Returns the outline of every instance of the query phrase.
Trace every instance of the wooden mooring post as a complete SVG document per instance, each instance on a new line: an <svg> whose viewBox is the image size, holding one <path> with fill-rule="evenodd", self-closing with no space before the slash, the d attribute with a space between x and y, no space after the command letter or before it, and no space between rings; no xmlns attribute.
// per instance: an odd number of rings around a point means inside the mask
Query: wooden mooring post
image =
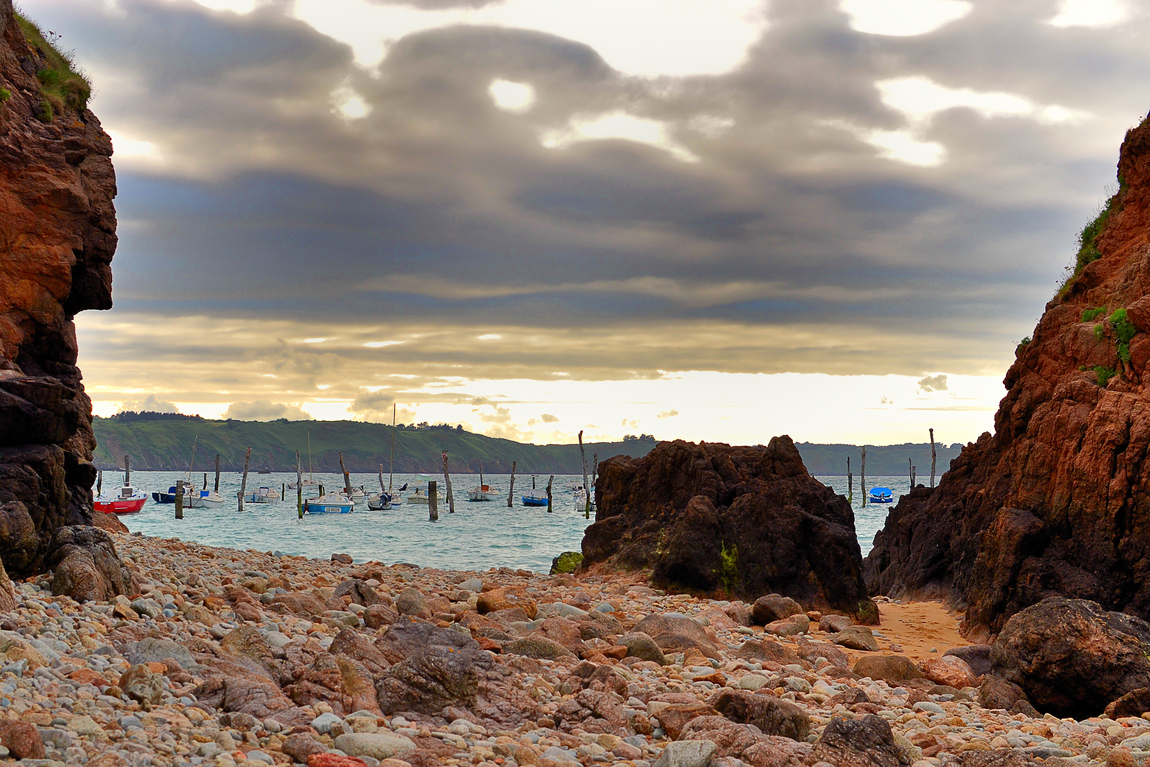
<svg viewBox="0 0 1150 767"><path fill-rule="evenodd" d="M203 475L203 480L202 489L206 490L207 484L207 474L206 471Z"/></svg>
<svg viewBox="0 0 1150 767"><path fill-rule="evenodd" d="M583 475L583 484L585 499L585 518L589 518L590 506L590 491L588 485L588 477L587 464L585 455L585 451L583 443L583 430L580 430L578 437L582 463Z"/></svg>
<svg viewBox="0 0 1150 767"><path fill-rule="evenodd" d="M300 455L299 451L297 449L297 481L296 485L297 493L297 513L299 518L302 519L304 511L302 493L302 471Z"/></svg>
<svg viewBox="0 0 1150 767"><path fill-rule="evenodd" d="M550 475L546 490L547 496L547 512L552 514L552 503L553 499L552 490L554 475Z"/></svg>
<svg viewBox="0 0 1150 767"><path fill-rule="evenodd" d="M913 490L915 486L915 468L913 464L912 459L908 457L908 463L910 483L910 489Z"/></svg>
<svg viewBox="0 0 1150 767"><path fill-rule="evenodd" d="M175 511L175 519L179 520L183 520L184 480L177 480L175 487L175 497L174 501Z"/></svg>
<svg viewBox="0 0 1150 767"><path fill-rule="evenodd" d="M219 490L220 470L220 454L216 454L215 461L215 471L214 492L218 494Z"/></svg>
<svg viewBox="0 0 1150 767"><path fill-rule="evenodd" d="M860 487L860 492L862 500L862 506L865 507L867 505L868 495L865 478L865 465L866 449L863 445L861 452L861 464Z"/></svg>
<svg viewBox="0 0 1150 767"><path fill-rule="evenodd" d="M103 473L102 470L98 470L97 491L97 496L102 496L102 477Z"/></svg>
<svg viewBox="0 0 1150 767"><path fill-rule="evenodd" d="M436 522L439 518L438 509L437 484L435 480L429 481L427 490L428 494L429 521Z"/></svg>
<svg viewBox="0 0 1150 767"><path fill-rule="evenodd" d="M247 482L251 448L249 447L246 452L242 476L241 488L238 495L238 510L243 512L244 497L246 493L246 484Z"/></svg>
<svg viewBox="0 0 1150 767"><path fill-rule="evenodd" d="M936 452L933 428L929 429L931 445L931 473L930 486L933 490L935 486L936 466Z"/></svg>
<svg viewBox="0 0 1150 767"><path fill-rule="evenodd" d="M849 455L846 460L847 464L848 490L848 503L853 503L853 475L851 471L850 458Z"/></svg>
<svg viewBox="0 0 1150 767"><path fill-rule="evenodd" d="M447 502L449 513L455 513L453 490L448 465L448 454L445 449L442 453L442 461L445 480L445 484L447 492Z"/></svg>
<svg viewBox="0 0 1150 767"><path fill-rule="evenodd" d="M127 454L124 457L125 474L124 485L126 486L130 485L130 458Z"/></svg>
<svg viewBox="0 0 1150 767"><path fill-rule="evenodd" d="M346 494L350 497L352 493L351 489L349 473L344 466L344 461L341 450L339 453L339 461L344 480L344 489Z"/></svg>
<svg viewBox="0 0 1150 767"><path fill-rule="evenodd" d="M512 508L513 504L514 487L516 467L516 461L513 460L512 470L511 471L509 493L507 503L507 508Z"/></svg>

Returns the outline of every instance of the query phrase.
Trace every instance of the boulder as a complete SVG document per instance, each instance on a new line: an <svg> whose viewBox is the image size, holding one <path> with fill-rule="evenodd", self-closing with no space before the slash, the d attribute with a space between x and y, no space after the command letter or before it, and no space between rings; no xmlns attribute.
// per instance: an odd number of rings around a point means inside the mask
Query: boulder
<svg viewBox="0 0 1150 767"><path fill-rule="evenodd" d="M383 676L377 680L376 687L380 709L386 715L402 712L413 712L436 716L447 706L470 708L476 704L481 680L494 663L489 653L481 650L473 640L468 640L468 644L457 646L430 644L417 649L412 656L398 662Z"/></svg>
<svg viewBox="0 0 1150 767"><path fill-rule="evenodd" d="M521 608L529 619L534 619L537 612L537 603L532 599L521 589L513 587L491 589L480 594L477 601L477 610L481 615L513 608Z"/></svg>
<svg viewBox="0 0 1150 767"><path fill-rule="evenodd" d="M779 736L764 735L758 728L751 725L736 723L722 716L700 716L690 721L681 733L681 742L703 740L715 743L717 755L730 759L740 759L743 763L756 767L760 765L772 767L802 767L807 764L812 745Z"/></svg>
<svg viewBox="0 0 1150 767"><path fill-rule="evenodd" d="M919 663L919 668L925 678L937 684L944 685L960 689L966 687L974 687L978 685L978 679L967 663L957 656L945 656L934 658L927 658Z"/></svg>
<svg viewBox="0 0 1150 767"><path fill-rule="evenodd" d="M746 640L735 652L736 657L754 661L769 661L784 665L796 664L803 665L804 660L787 646L773 639L765 638L761 640Z"/></svg>
<svg viewBox="0 0 1150 767"><path fill-rule="evenodd" d="M775 735L805 742L810 732L810 717L802 707L771 695L754 694L747 691L724 689L711 699L710 704L719 714L735 722L753 725L766 735Z"/></svg>
<svg viewBox="0 0 1150 767"><path fill-rule="evenodd" d="M415 588L407 588L397 595L395 601L395 609L401 615L415 616L429 618L431 613L427 606L425 597L422 592Z"/></svg>
<svg viewBox="0 0 1150 767"><path fill-rule="evenodd" d="M334 596L338 598L348 596L353 604L359 604L366 607L382 603L381 598L372 587L368 586L364 580L356 578L343 581L335 588Z"/></svg>
<svg viewBox="0 0 1150 767"><path fill-rule="evenodd" d="M45 755L45 748L38 730L34 725L14 719L0 719L0 745L8 749L9 754L17 759L43 759Z"/></svg>
<svg viewBox="0 0 1150 767"><path fill-rule="evenodd" d="M582 562L583 556L581 552L567 551L554 558L549 573L550 575L573 573L579 566Z"/></svg>
<svg viewBox="0 0 1150 767"><path fill-rule="evenodd" d="M1052 597L1017 613L1007 621L991 649L992 672L1023 688L1032 704L1040 711L1082 719L1102 713L1107 705L1133 690L1150 686L1150 624L1136 617L1106 610L1095 602Z"/></svg>
<svg viewBox="0 0 1150 767"><path fill-rule="evenodd" d="M626 569L651 568L653 583L666 588L708 592L723 589L730 596L746 599L774 593L789 597L807 608L843 612L869 622L877 621L877 610L869 598L861 577L862 562L849 503L809 475L790 437L774 437L767 446L737 447L714 443L662 442L643 458L615 457L601 463L596 489L598 508L596 522L586 529L582 546L584 568L599 564Z"/></svg>
<svg viewBox="0 0 1150 767"><path fill-rule="evenodd" d="M809 630L810 624L810 619L804 614L800 613L785 619L772 622L767 624L763 629L768 633L779 636L788 637L804 634Z"/></svg>
<svg viewBox="0 0 1150 767"><path fill-rule="evenodd" d="M812 762L822 761L841 767L910 767L915 761L915 755L908 749L898 744L888 722L880 716L869 714L857 719L846 719L836 716L831 719L814 745L811 755Z"/></svg>
<svg viewBox="0 0 1150 767"><path fill-rule="evenodd" d="M129 595L135 591L133 575L117 554L111 535L97 527L76 525L56 528L47 551L46 564L55 570L52 581L52 592L57 595L67 595L78 601L109 601L118 595Z"/></svg>
<svg viewBox="0 0 1150 767"><path fill-rule="evenodd" d="M831 637L831 641L835 644L852 649L866 651L876 651L880 648L872 632L867 626L849 626Z"/></svg>
<svg viewBox="0 0 1150 767"><path fill-rule="evenodd" d="M662 651L681 652L691 649L697 649L708 658L719 659L721 655L718 647L700 624L685 615L674 613L650 613L634 627L634 632L648 634Z"/></svg>
<svg viewBox="0 0 1150 767"><path fill-rule="evenodd" d="M838 633L853 625L854 621L848 616L833 614L829 614L821 616L818 624L819 630L828 633Z"/></svg>
<svg viewBox="0 0 1150 767"><path fill-rule="evenodd" d="M660 724L668 736L673 740L678 739L688 723L698 717L716 715L715 709L708 704L696 701L688 703L672 703L655 711L653 716Z"/></svg>
<svg viewBox="0 0 1150 767"><path fill-rule="evenodd" d="M1029 714L1038 715L1031 705L1024 690L1018 685L992 674L987 674L983 678L978 695L979 706L989 709L1000 709L1010 711L1019 711Z"/></svg>
<svg viewBox="0 0 1150 767"><path fill-rule="evenodd" d="M1140 717L1150 709L1150 687L1133 689L1110 703L1105 710L1105 715L1111 719L1117 720L1122 717Z"/></svg>
<svg viewBox="0 0 1150 767"><path fill-rule="evenodd" d="M655 762L654 767L708 767L711 763L717 748L715 743L706 740L686 740L668 744Z"/></svg>
<svg viewBox="0 0 1150 767"><path fill-rule="evenodd" d="M374 641L375 647L388 663L398 663L415 655L427 646L438 646L462 649L478 647L473 639L461 632L414 620L408 616L403 616L390 625L385 633Z"/></svg>
<svg viewBox="0 0 1150 767"><path fill-rule="evenodd" d="M515 654L537 659L557 660L566 657L575 657L574 653L555 641L541 636L532 636L514 640L503 644L501 650L502 654Z"/></svg>
<svg viewBox="0 0 1150 767"><path fill-rule="evenodd" d="M914 662L905 656L897 655L888 656L876 655L868 655L859 658L851 670L860 677L869 677L875 680L884 680L890 682L898 682L922 678L922 673Z"/></svg>
<svg viewBox="0 0 1150 767"><path fill-rule="evenodd" d="M640 658L642 660L654 662L666 666L667 661L662 651L653 639L648 634L641 632L630 632L619 637L618 644L627 648L627 656Z"/></svg>
<svg viewBox="0 0 1150 767"><path fill-rule="evenodd" d="M143 710L147 711L162 702L164 691L162 677L143 664L136 664L127 669L120 677L118 684L125 697L138 702Z"/></svg>
<svg viewBox="0 0 1150 767"><path fill-rule="evenodd" d="M975 675L980 678L991 671L992 666L990 660L991 646L986 644L975 644L949 649L944 653L944 657L951 656L957 657L965 661Z"/></svg>
<svg viewBox="0 0 1150 767"><path fill-rule="evenodd" d="M802 659L814 665L819 657L824 658L833 666L841 668L848 668L850 664L849 656L835 645L829 643L812 641L802 638L796 648L796 652Z"/></svg>
<svg viewBox="0 0 1150 767"><path fill-rule="evenodd" d="M771 594L757 598L751 608L751 618L756 625L764 625L787 618L791 616L804 613L802 606L797 602L789 597L782 596L778 594Z"/></svg>
<svg viewBox="0 0 1150 767"><path fill-rule="evenodd" d="M1144 255L1150 239L1150 120L1126 133L1118 158L1118 186L1090 246L1096 259L1075 271L1046 306L1029 343L1018 347L1004 381L1007 391L994 418L995 429L965 447L935 489L916 489L891 510L864 565L869 592L909 598L939 596L966 605L965 633L983 640L1000 633L1010 616L1051 596L1093 600L1104 607L1150 620L1150 505L1145 502L1145 481L1150 472L1149 374L1150 356L1150 287ZM1124 309L1130 325L1120 328L1107 318ZM1110 381L1099 381L1095 366L1116 371ZM1100 309L1103 314L1085 321L1084 312Z"/></svg>

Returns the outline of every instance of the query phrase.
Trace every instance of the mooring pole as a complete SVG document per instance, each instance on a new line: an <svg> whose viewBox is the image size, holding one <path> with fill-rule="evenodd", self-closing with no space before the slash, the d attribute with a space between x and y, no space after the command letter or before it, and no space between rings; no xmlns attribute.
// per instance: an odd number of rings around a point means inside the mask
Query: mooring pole
<svg viewBox="0 0 1150 767"><path fill-rule="evenodd" d="M861 471L860 482L861 484L860 491L862 498L862 506L865 507L867 505L868 493L866 486L865 475L865 465L866 449L863 445L861 453Z"/></svg>
<svg viewBox="0 0 1150 767"><path fill-rule="evenodd" d="M583 486L585 498L585 517L589 519L590 503L590 491L588 485L588 477L587 464L585 454L585 449L583 443L583 430L580 430L578 436L583 472Z"/></svg>
<svg viewBox="0 0 1150 767"><path fill-rule="evenodd" d="M344 462L341 450L339 453L339 460L344 480L344 485L345 493L350 497L352 493L350 482L349 474L344 466Z"/></svg>
<svg viewBox="0 0 1150 767"><path fill-rule="evenodd" d="M594 493L597 483L597 467L598 463L597 458L597 453L593 454L591 484L590 488L588 489L589 497L592 501L591 505L597 509L597 503L594 502L595 498L590 494Z"/></svg>
<svg viewBox="0 0 1150 767"><path fill-rule="evenodd" d="M427 490L428 494L429 517L429 521L435 522L439 520L438 509L437 486L436 480L429 481Z"/></svg>
<svg viewBox="0 0 1150 767"><path fill-rule="evenodd" d="M300 453L297 449L297 482L296 486L297 490L297 512L299 519L303 518L302 478L302 469L301 464Z"/></svg>
<svg viewBox="0 0 1150 767"><path fill-rule="evenodd" d="M936 452L933 428L929 429L931 444L931 474L930 487L934 488L935 484L936 468Z"/></svg>
<svg viewBox="0 0 1150 767"><path fill-rule="evenodd" d="M219 490L220 470L220 456L221 455L217 454L215 460L215 473L214 492L218 494Z"/></svg>
<svg viewBox="0 0 1150 767"><path fill-rule="evenodd" d="M850 458L848 455L846 459L847 465L848 489L848 503L853 503L853 475L851 471Z"/></svg>
<svg viewBox="0 0 1150 767"><path fill-rule="evenodd" d="M546 490L547 496L547 512L552 514L552 503L553 499L552 492L552 486L554 475L550 475Z"/></svg>
<svg viewBox="0 0 1150 767"><path fill-rule="evenodd" d="M97 488L97 497L102 496L102 475L103 473L101 469L98 473Z"/></svg>
<svg viewBox="0 0 1150 767"><path fill-rule="evenodd" d="M513 506L513 499L516 465L516 461L513 460L513 462L510 479L510 488L507 503L507 507L510 508Z"/></svg>
<svg viewBox="0 0 1150 767"><path fill-rule="evenodd" d="M130 459L128 455L124 455L125 476L124 485L126 486L130 485Z"/></svg>
<svg viewBox="0 0 1150 767"><path fill-rule="evenodd" d="M912 491L914 487L915 477L914 467L913 464L912 459L908 457L908 467L910 482L910 487Z"/></svg>
<svg viewBox="0 0 1150 767"><path fill-rule="evenodd" d="M207 484L207 474L206 471L203 475L203 481L202 488L206 490Z"/></svg>
<svg viewBox="0 0 1150 767"><path fill-rule="evenodd" d="M447 491L447 501L449 513L455 513L453 491L448 465L448 454L445 449L442 453L442 461L445 480L445 484Z"/></svg>
<svg viewBox="0 0 1150 767"><path fill-rule="evenodd" d="M175 519L179 520L183 519L184 480L177 480L176 484L175 499Z"/></svg>
<svg viewBox="0 0 1150 767"><path fill-rule="evenodd" d="M243 510L244 496L246 493L246 488L251 450L250 446L246 452L242 477L241 489L238 496L238 510L242 512Z"/></svg>

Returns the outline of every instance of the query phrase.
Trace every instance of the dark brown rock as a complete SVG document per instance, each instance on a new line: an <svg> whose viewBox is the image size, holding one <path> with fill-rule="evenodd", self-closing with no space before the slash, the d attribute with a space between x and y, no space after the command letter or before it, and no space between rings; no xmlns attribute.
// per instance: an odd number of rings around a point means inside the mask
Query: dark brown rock
<svg viewBox="0 0 1150 767"><path fill-rule="evenodd" d="M789 597L782 596L778 594L769 594L758 598L751 607L751 615L753 622L758 625L764 625L787 618L791 616L804 613L802 606L797 602Z"/></svg>
<svg viewBox="0 0 1150 767"><path fill-rule="evenodd" d="M307 764L309 755L326 753L327 749L316 740L314 736L308 733L295 733L285 739L281 747L282 751L298 763Z"/></svg>
<svg viewBox="0 0 1150 767"><path fill-rule="evenodd" d="M707 704L697 701L689 703L673 703L656 711L653 716L660 724L668 736L673 740L679 739L682 731L691 720L703 716L712 716L717 713L714 708Z"/></svg>
<svg viewBox="0 0 1150 767"><path fill-rule="evenodd" d="M849 667L850 663L849 656L835 645L824 642L815 642L802 638L797 646L796 653L802 658L813 665L820 656L833 666L845 669Z"/></svg>
<svg viewBox="0 0 1150 767"><path fill-rule="evenodd" d="M334 597L348 596L352 603L367 607L382 603L381 596L363 580L357 578L343 581L335 588Z"/></svg>
<svg viewBox="0 0 1150 767"><path fill-rule="evenodd" d="M9 750L10 755L18 759L43 759L45 755L44 745L36 727L31 724L14 719L0 719L0 744Z"/></svg>
<svg viewBox="0 0 1150 767"><path fill-rule="evenodd" d="M995 431L966 446L933 492L922 487L904 498L891 512L867 559L865 573L870 592L900 597L944 596L967 605L967 636L986 638L998 633L1011 615L1052 595L1085 599L1150 620L1150 503L1146 502L1150 473L1150 396L1146 366L1150 365L1150 264L1144 256L1150 237L1150 120L1126 134L1118 159L1119 188L1111 203L1100 237L1093 243L1100 258L1087 265L1048 303L1029 344L1020 347L1004 381L1007 391L995 417ZM1123 308L1137 333L1129 342L1128 360L1121 355L1118 331L1107 317ZM1094 366L1112 368L1117 374L1101 387ZM1084 322L1084 311L1101 308L1102 315Z"/></svg>
<svg viewBox="0 0 1150 767"><path fill-rule="evenodd" d="M1133 690L1150 686L1150 624L1130 615L1107 611L1095 602L1054 597L1019 612L1008 620L992 647L991 658L994 673L1020 686L1037 710L1080 719L1101 714L1108 704Z"/></svg>
<svg viewBox="0 0 1150 767"><path fill-rule="evenodd" d="M809 764L810 744L797 742L780 736L765 735L753 726L733 722L721 716L701 716L690 720L680 735L681 740L708 740L716 745L718 756L737 759L752 767L802 767Z"/></svg>
<svg viewBox="0 0 1150 767"><path fill-rule="evenodd" d="M858 659L851 671L862 677L869 677L876 680L885 680L889 682L897 682L922 678L922 673L914 662L905 656L897 655L890 656L874 655L867 655Z"/></svg>
<svg viewBox="0 0 1150 767"><path fill-rule="evenodd" d="M819 623L819 629L824 632L829 633L837 633L853 625L853 621L849 616L831 614L821 616Z"/></svg>
<svg viewBox="0 0 1150 767"><path fill-rule="evenodd" d="M1139 717L1144 713L1150 710L1150 687L1134 689L1109 704L1105 710L1105 716L1116 720L1122 717Z"/></svg>
<svg viewBox="0 0 1150 767"><path fill-rule="evenodd" d="M411 657L394 665L387 674L378 680L376 686L380 708L384 714L391 715L397 712L413 712L436 716L447 706L470 708L475 705L483 675L493 664L490 654L483 651L472 641L470 645L458 648L444 645L429 645L422 648Z"/></svg>
<svg viewBox="0 0 1150 767"><path fill-rule="evenodd" d="M855 535L853 512L846 500L809 475L792 441L786 436L773 438L768 446L745 447L678 441L661 443L644 458L616 457L602 463L596 489L598 501L597 521L586 529L582 546L585 568L603 562L625 569L651 567L653 581L661 586L709 592L722 588L743 599L778 592L809 608L832 609L872 622L878 618L861 578L861 555Z"/></svg>
<svg viewBox="0 0 1150 767"><path fill-rule="evenodd" d="M718 647L707 634L704 628L692 619L680 614L670 613L651 613L635 626L634 632L646 634L652 638L662 651L683 652L689 649L697 649L709 658L717 659L721 657Z"/></svg>
<svg viewBox="0 0 1150 767"><path fill-rule="evenodd" d="M376 648L389 663L397 663L414 656L422 649L428 646L439 646L455 648L470 648L476 646L475 641L461 632L449 629L443 629L427 623L416 621L407 616L403 616L390 625L386 633L374 642Z"/></svg>
<svg viewBox="0 0 1150 767"><path fill-rule="evenodd" d="M977 678L991 672L991 663L990 658L991 646L986 644L975 644L946 650L944 656L955 656L965 661Z"/></svg>
<svg viewBox="0 0 1150 767"><path fill-rule="evenodd" d="M1021 702L1030 705L1025 692L1020 686L993 674L989 674L984 676L979 689L978 701L981 706L988 709L1001 709L1011 711Z"/></svg>
<svg viewBox="0 0 1150 767"><path fill-rule="evenodd" d="M870 629L864 626L849 626L831 637L831 641L835 644L852 649L867 651L878 651L879 646Z"/></svg>
<svg viewBox="0 0 1150 767"><path fill-rule="evenodd" d="M724 689L711 699L710 704L718 713L735 722L754 725L766 735L776 735L799 741L805 741L810 732L810 718L806 711L798 705L771 695L763 695L753 694L747 691Z"/></svg>
<svg viewBox="0 0 1150 767"><path fill-rule="evenodd" d="M345 655L363 664L372 675L377 676L387 672L391 665L381 651L364 636L354 629L348 627L341 630L328 649L334 655Z"/></svg>
<svg viewBox="0 0 1150 767"><path fill-rule="evenodd" d="M758 661L770 661L783 665L808 665L800 656L778 641L771 639L763 639L761 640L746 640L735 652L736 657Z"/></svg>
<svg viewBox="0 0 1150 767"><path fill-rule="evenodd" d="M811 761L824 761L840 767L909 767L913 762L912 756L897 745L891 728L885 719L873 714L851 720L833 717L815 744L811 754Z"/></svg>
<svg viewBox="0 0 1150 767"><path fill-rule="evenodd" d="M54 595L67 595L78 601L108 601L119 595L131 595L135 590L134 580L130 570L118 556L111 535L98 527L76 525L57 528L47 549L46 565L56 569L51 583Z"/></svg>
<svg viewBox="0 0 1150 767"><path fill-rule="evenodd" d="M91 488L97 474L90 461L95 443L91 426L91 406L78 370L74 315L82 310L111 308L111 261L116 245L116 220L112 200L116 193L111 142L93 113L61 103L54 120L46 123L37 118L43 98L36 74L43 56L28 45L15 21L11 0L0 0L0 79L11 94L0 118L0 557L11 574L21 577L45 571L44 556L53 532L62 526L90 524L93 512Z"/></svg>

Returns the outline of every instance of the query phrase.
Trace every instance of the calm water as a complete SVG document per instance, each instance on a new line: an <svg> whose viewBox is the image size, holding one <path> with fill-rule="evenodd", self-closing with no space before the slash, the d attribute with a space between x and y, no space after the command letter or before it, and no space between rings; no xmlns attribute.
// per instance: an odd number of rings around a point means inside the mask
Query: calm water
<svg viewBox="0 0 1150 767"><path fill-rule="evenodd" d="M349 553L357 561L409 562L423 566L450 569L485 570L496 565L548 572L552 558L564 551L579 550L585 527L595 519L585 519L569 489L581 485L581 476L555 476L553 513L548 514L545 508L521 506L520 493L531 486L532 476L516 475L514 507L506 508L509 475L484 475L492 490L493 502L469 503L465 493L479 483L476 475L452 477L457 498L455 515L448 513L442 477L431 477L439 482L440 520L431 524L426 505L402 505L387 511L358 510L348 515L296 515L295 490L287 490L287 500L268 504L246 504L240 513L235 501L242 479L238 473L221 474L220 493L226 500L221 509L186 509L184 520L174 520L174 506L149 500L141 512L120 517L130 529L150 536L175 537L210 545L327 558L334 552ZM860 509L857 477L855 493L856 528L864 557L871 548L874 535L883 525L889 507L872 505ZM148 492L167 490L183 473L134 471L132 477L136 486ZM294 473L249 474L248 492L263 485L280 490L295 479ZM875 477L872 484L891 487L896 499L910 488L908 478ZM352 473L352 485L378 491L377 476ZM340 474L315 474L313 478L327 489L343 488ZM846 477L823 476L817 478L840 493L846 494ZM426 485L427 475L396 475L394 484ZM105 472L105 489L117 487L122 481L121 473ZM540 489L545 487L547 477L535 478ZM197 486L202 483L202 473L194 475Z"/></svg>

